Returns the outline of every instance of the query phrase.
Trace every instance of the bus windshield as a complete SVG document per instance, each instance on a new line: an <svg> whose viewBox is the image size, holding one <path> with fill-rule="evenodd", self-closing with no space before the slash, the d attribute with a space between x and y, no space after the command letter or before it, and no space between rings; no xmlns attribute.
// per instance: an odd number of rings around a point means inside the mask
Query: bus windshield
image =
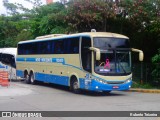
<svg viewBox="0 0 160 120"><path fill-rule="evenodd" d="M127 39L122 39L104 38L95 38L94 41L94 47L99 48L101 53L101 57L100 60L96 60L96 58L94 58L94 67L95 73L106 76L127 75L131 74L131 53L129 47L129 43Z"/></svg>

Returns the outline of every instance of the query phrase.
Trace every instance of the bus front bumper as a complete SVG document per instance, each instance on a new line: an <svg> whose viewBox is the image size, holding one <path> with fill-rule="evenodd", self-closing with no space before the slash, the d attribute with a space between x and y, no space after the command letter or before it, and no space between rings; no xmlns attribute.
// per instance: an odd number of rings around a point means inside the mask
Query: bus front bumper
<svg viewBox="0 0 160 120"><path fill-rule="evenodd" d="M91 81L87 83L84 79L84 82L81 82L80 87L82 89L88 90L91 91L120 91L129 90L131 86L132 82L132 81L127 82L122 84L106 84L99 82L95 80L91 80Z"/></svg>

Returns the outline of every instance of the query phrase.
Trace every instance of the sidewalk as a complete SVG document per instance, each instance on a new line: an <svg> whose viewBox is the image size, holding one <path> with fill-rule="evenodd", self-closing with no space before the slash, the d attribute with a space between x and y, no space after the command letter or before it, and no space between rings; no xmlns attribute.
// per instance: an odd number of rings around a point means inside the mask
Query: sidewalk
<svg viewBox="0 0 160 120"><path fill-rule="evenodd" d="M160 89L146 89L136 88L132 88L128 91L131 92L136 92L149 93L160 93Z"/></svg>

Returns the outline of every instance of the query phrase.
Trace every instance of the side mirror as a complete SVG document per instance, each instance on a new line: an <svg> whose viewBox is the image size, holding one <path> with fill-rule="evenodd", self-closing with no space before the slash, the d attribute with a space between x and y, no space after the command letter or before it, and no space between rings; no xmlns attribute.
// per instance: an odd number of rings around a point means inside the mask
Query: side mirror
<svg viewBox="0 0 160 120"><path fill-rule="evenodd" d="M138 52L139 54L139 61L143 61L144 57L144 54L142 50L132 48L133 53L134 52Z"/></svg>
<svg viewBox="0 0 160 120"><path fill-rule="evenodd" d="M143 52L140 52L139 55L139 61L143 61L144 57L144 56Z"/></svg>
<svg viewBox="0 0 160 120"><path fill-rule="evenodd" d="M100 50L99 53L97 50L96 52L96 60L100 60L101 56L100 58Z"/></svg>
<svg viewBox="0 0 160 120"><path fill-rule="evenodd" d="M100 51L100 49L92 47L89 48L89 49L96 52L96 60L100 60L101 56Z"/></svg>

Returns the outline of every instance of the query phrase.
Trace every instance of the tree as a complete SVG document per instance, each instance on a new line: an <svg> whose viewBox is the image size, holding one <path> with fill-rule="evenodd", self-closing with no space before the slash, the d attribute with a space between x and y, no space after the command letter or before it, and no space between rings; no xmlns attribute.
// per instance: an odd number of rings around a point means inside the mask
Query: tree
<svg viewBox="0 0 160 120"><path fill-rule="evenodd" d="M125 34L131 39L131 43L132 47L135 47L143 50L145 54L145 60L146 62L150 62L151 61L151 57L155 54L155 51L159 48L156 46L160 45L158 41L159 41L160 37L159 32L159 22L160 16L159 18L160 8L160 1L158 0L121 0L120 2L116 4L117 8L120 8L122 12L118 15L116 19L119 24L121 20L121 26L119 26L116 24L118 27L118 29L121 28L121 33L123 34ZM151 45L152 43L152 47Z"/></svg>
<svg viewBox="0 0 160 120"><path fill-rule="evenodd" d="M106 2L103 0L70 0L70 4L69 2L67 9L67 13L66 18L65 18L68 23L72 28L74 30L81 32L85 31L89 31L94 28L95 29L97 29L99 31L104 31L106 28L107 27L103 25L106 24L108 18L113 17L114 17L114 12L110 7L107 2Z"/></svg>
<svg viewBox="0 0 160 120"><path fill-rule="evenodd" d="M55 33L65 33L67 28L67 24L66 24L64 19L65 13L65 6L63 4L56 2L58 3L55 3L47 5L42 6L37 9L37 13L33 19L35 22L31 28L33 30L33 34L36 36L48 34Z"/></svg>
<svg viewBox="0 0 160 120"><path fill-rule="evenodd" d="M152 57L152 62L154 66L154 68L152 72L152 77L153 75L154 80L160 84L160 47L158 50L158 53L153 56L155 57Z"/></svg>
<svg viewBox="0 0 160 120"><path fill-rule="evenodd" d="M47 34L56 33L70 33L90 31L91 29L95 29L98 31L106 31L120 33L125 35L129 37L131 42L132 47L138 48L143 50L145 54L145 59L147 62L151 62L151 59L156 52L160 45L160 0L70 0L67 3L63 4L60 2L55 3L47 5L41 5L41 1L35 0L25 0L33 4L34 8L30 10L28 10L22 6L16 3L11 7L8 0L3 0L6 4L6 8L8 5L8 11L10 11L10 16L0 16L0 45L3 46L8 45L6 46L12 45L10 46L16 45L16 42L23 40L34 38L38 36ZM18 13L19 9L25 12Z"/></svg>
<svg viewBox="0 0 160 120"><path fill-rule="evenodd" d="M9 3L8 0L3 0L3 4L5 8L6 6L7 12L7 14L9 14L13 15L18 14L18 10L17 12L18 7L14 4L13 3Z"/></svg>

